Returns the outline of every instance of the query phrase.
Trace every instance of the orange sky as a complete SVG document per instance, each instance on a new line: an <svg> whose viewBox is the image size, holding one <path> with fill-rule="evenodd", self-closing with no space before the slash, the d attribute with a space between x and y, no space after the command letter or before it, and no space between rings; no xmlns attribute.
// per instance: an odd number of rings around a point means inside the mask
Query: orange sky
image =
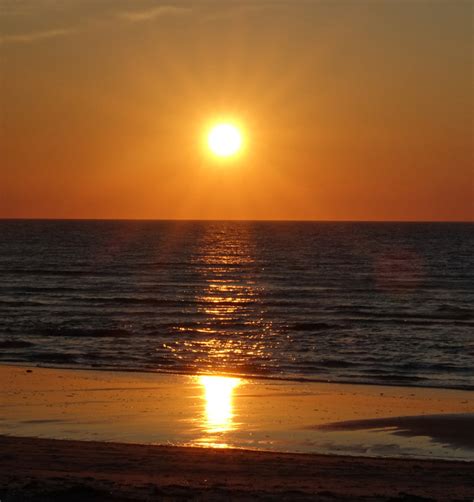
<svg viewBox="0 0 474 502"><path fill-rule="evenodd" d="M101 218L210 218L217 219L474 220L472 21L471 1L308 1L184 2L137 0L96 1L12 0L4 2L0 19L1 42L0 217ZM217 162L203 146L203 136L209 124L220 118L235 118L243 125L248 142L246 151L234 161Z"/></svg>

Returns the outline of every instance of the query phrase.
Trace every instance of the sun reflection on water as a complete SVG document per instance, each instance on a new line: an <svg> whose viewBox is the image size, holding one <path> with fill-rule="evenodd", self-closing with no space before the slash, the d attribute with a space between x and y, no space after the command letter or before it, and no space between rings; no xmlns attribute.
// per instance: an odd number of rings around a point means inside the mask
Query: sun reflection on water
<svg viewBox="0 0 474 502"><path fill-rule="evenodd" d="M260 267L255 256L254 230L252 225L228 226L224 223L216 223L206 227L198 237L198 244L194 250L192 258L194 283L188 292L193 295L190 304L183 303L183 311L186 315L171 329L179 335L162 344L167 356L172 355L177 368L184 368L186 372L200 373L243 374L262 374L272 365L273 351L278 343L267 307L264 301L265 287L259 280ZM218 419L213 417L226 417L226 412L231 415L231 398L234 384L211 384L212 379L201 383L206 392L208 404L209 428L218 430ZM221 393L220 411L214 411L212 395L217 392Z"/></svg>
<svg viewBox="0 0 474 502"><path fill-rule="evenodd" d="M204 388L205 410L205 428L207 433L222 433L234 429L233 419L234 415L233 408L233 390L242 383L240 378L217 376L199 376L199 382Z"/></svg>

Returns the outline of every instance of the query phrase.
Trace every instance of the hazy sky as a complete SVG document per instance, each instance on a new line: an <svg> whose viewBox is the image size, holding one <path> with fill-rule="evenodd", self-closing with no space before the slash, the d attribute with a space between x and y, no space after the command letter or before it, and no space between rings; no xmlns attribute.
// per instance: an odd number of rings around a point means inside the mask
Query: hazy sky
<svg viewBox="0 0 474 502"><path fill-rule="evenodd" d="M240 1L60 0L2 0L0 14L1 127L0 132L0 217L117 218L176 218L474 220L473 112L473 1L453 0ZM246 136L246 150L235 160L223 163L216 160L205 148L204 138L209 125L223 118L239 122Z"/></svg>

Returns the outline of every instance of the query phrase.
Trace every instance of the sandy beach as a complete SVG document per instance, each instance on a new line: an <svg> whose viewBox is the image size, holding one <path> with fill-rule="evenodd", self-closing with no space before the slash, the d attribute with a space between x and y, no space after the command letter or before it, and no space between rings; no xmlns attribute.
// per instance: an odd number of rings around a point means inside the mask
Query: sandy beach
<svg viewBox="0 0 474 502"><path fill-rule="evenodd" d="M471 500L474 493L473 464L467 462L356 458L336 456L272 453L230 449L186 448L22 438L13 438L2 436L0 440L0 498L7 501L40 500L136 501L149 500L367 500L375 501L402 500Z"/></svg>
<svg viewBox="0 0 474 502"><path fill-rule="evenodd" d="M274 381L213 377L43 368L3 365L0 369L2 418L0 422L2 500L81 500L147 500L154 497L167 500L204 499L321 499L406 499L407 495L443 500L471 500L474 493L474 447L472 440L474 411L469 391Z"/></svg>

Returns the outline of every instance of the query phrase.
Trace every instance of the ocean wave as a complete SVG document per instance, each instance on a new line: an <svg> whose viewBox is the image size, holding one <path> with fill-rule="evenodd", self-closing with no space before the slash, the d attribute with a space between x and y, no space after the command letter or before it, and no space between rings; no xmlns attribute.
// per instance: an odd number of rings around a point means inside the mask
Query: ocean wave
<svg viewBox="0 0 474 502"><path fill-rule="evenodd" d="M338 329L343 327L342 325L338 324L323 322L296 322L288 326L289 329L295 331L316 331L325 330Z"/></svg>
<svg viewBox="0 0 474 502"><path fill-rule="evenodd" d="M29 222L0 222L0 256L0 358L37 364L197 373L205 371L300 379L452 387L474 387L474 373L471 360L474 350L473 225L445 225L273 223L187 223L79 222ZM410 282L413 287L378 289L377 263L399 250L402 257L413 257L420 268L407 277L394 268L390 287Z"/></svg>
<svg viewBox="0 0 474 502"><path fill-rule="evenodd" d="M100 329L86 328L75 328L53 327L50 328L42 327L30 329L30 333L43 336L60 337L76 337L99 338L124 338L133 336L133 332L123 329L119 329L113 328L109 329L105 328Z"/></svg>
<svg viewBox="0 0 474 502"><path fill-rule="evenodd" d="M29 355L30 359L34 361L43 363L64 364L73 364L77 362L77 357L71 354L66 353L62 352L34 352Z"/></svg>
<svg viewBox="0 0 474 502"><path fill-rule="evenodd" d="M34 343L28 341L22 340L10 339L8 340L0 341L0 349L20 349L33 347Z"/></svg>

